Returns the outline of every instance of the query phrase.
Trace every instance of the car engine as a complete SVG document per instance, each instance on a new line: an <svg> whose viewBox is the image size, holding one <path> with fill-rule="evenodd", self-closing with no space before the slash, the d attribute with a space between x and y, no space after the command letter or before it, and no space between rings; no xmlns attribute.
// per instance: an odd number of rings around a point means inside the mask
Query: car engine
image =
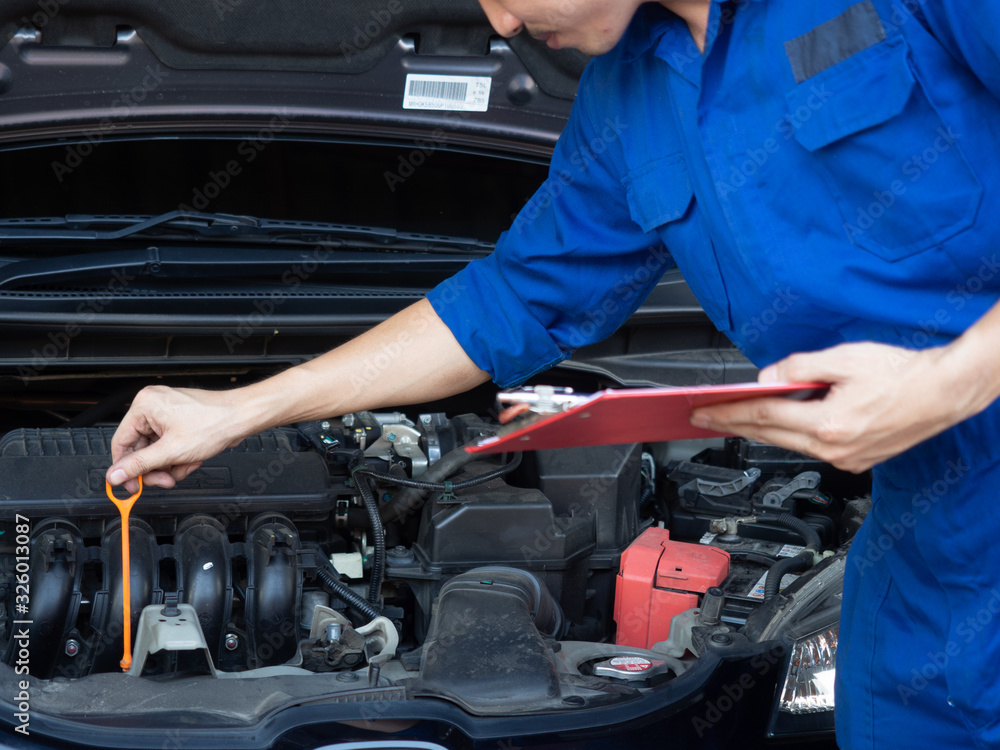
<svg viewBox="0 0 1000 750"><path fill-rule="evenodd" d="M129 530L133 663L130 674L151 681L329 674L340 690L379 686L449 700L476 714L547 710L606 702L677 677L692 666L714 633L737 639L748 618L801 572L833 555L856 531L870 504L866 480L784 450L732 437L684 457L670 445L610 445L484 457L466 453L462 446L495 433L499 425L479 415L362 413L265 432L212 459L171 490L147 487L132 512ZM18 429L0 438L0 645L6 665L43 681L79 681L120 671L123 642L122 530L116 507L105 498L104 472L109 464L113 426Z"/></svg>

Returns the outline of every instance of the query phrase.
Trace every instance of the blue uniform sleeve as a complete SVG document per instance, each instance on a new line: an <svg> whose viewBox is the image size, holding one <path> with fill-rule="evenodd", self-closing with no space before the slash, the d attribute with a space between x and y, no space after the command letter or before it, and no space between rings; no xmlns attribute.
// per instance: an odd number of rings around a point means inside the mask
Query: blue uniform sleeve
<svg viewBox="0 0 1000 750"><path fill-rule="evenodd" d="M427 297L470 358L502 387L511 387L567 358L574 349L607 338L634 312L672 262L656 232L646 233L632 220L622 178L624 167L620 139L628 136L629 123L619 115L593 111L601 96L593 87L593 63L585 71L571 117L555 149L548 178L501 237L492 256L475 261L430 292Z"/></svg>
<svg viewBox="0 0 1000 750"><path fill-rule="evenodd" d="M969 68L996 97L1000 99L1000 4L995 0L922 0L914 11L915 15L948 51L953 56Z"/></svg>

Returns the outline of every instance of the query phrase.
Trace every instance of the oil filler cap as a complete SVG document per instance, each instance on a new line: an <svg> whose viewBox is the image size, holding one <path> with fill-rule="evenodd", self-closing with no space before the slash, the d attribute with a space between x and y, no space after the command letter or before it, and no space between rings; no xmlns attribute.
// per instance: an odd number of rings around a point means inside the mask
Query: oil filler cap
<svg viewBox="0 0 1000 750"><path fill-rule="evenodd" d="M647 680L654 676L670 671L669 667L664 661L650 659L639 656L618 656L594 665L593 669L594 675L627 680Z"/></svg>

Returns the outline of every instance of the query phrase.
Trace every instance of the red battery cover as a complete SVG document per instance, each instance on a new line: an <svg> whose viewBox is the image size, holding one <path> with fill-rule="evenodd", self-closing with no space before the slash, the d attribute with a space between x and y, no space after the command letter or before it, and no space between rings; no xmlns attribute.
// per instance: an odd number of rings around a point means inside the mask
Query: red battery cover
<svg viewBox="0 0 1000 750"><path fill-rule="evenodd" d="M616 644L625 646L648 648L668 637L672 617L699 605L699 596L711 587L720 585L729 573L730 558L728 552L708 545L671 541L667 530L653 527L643 532L623 553L616 583L615 609L614 618L617 624Z"/></svg>

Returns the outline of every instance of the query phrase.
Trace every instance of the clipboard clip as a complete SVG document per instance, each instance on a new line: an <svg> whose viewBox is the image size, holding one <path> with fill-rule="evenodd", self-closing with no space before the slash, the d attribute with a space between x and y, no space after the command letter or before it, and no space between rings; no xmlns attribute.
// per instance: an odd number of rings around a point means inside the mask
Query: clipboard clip
<svg viewBox="0 0 1000 750"><path fill-rule="evenodd" d="M572 388L538 385L499 393L496 398L500 404L505 406L497 417L500 424L508 424L516 418L526 414L545 416L565 411L590 398L590 394L576 394Z"/></svg>

